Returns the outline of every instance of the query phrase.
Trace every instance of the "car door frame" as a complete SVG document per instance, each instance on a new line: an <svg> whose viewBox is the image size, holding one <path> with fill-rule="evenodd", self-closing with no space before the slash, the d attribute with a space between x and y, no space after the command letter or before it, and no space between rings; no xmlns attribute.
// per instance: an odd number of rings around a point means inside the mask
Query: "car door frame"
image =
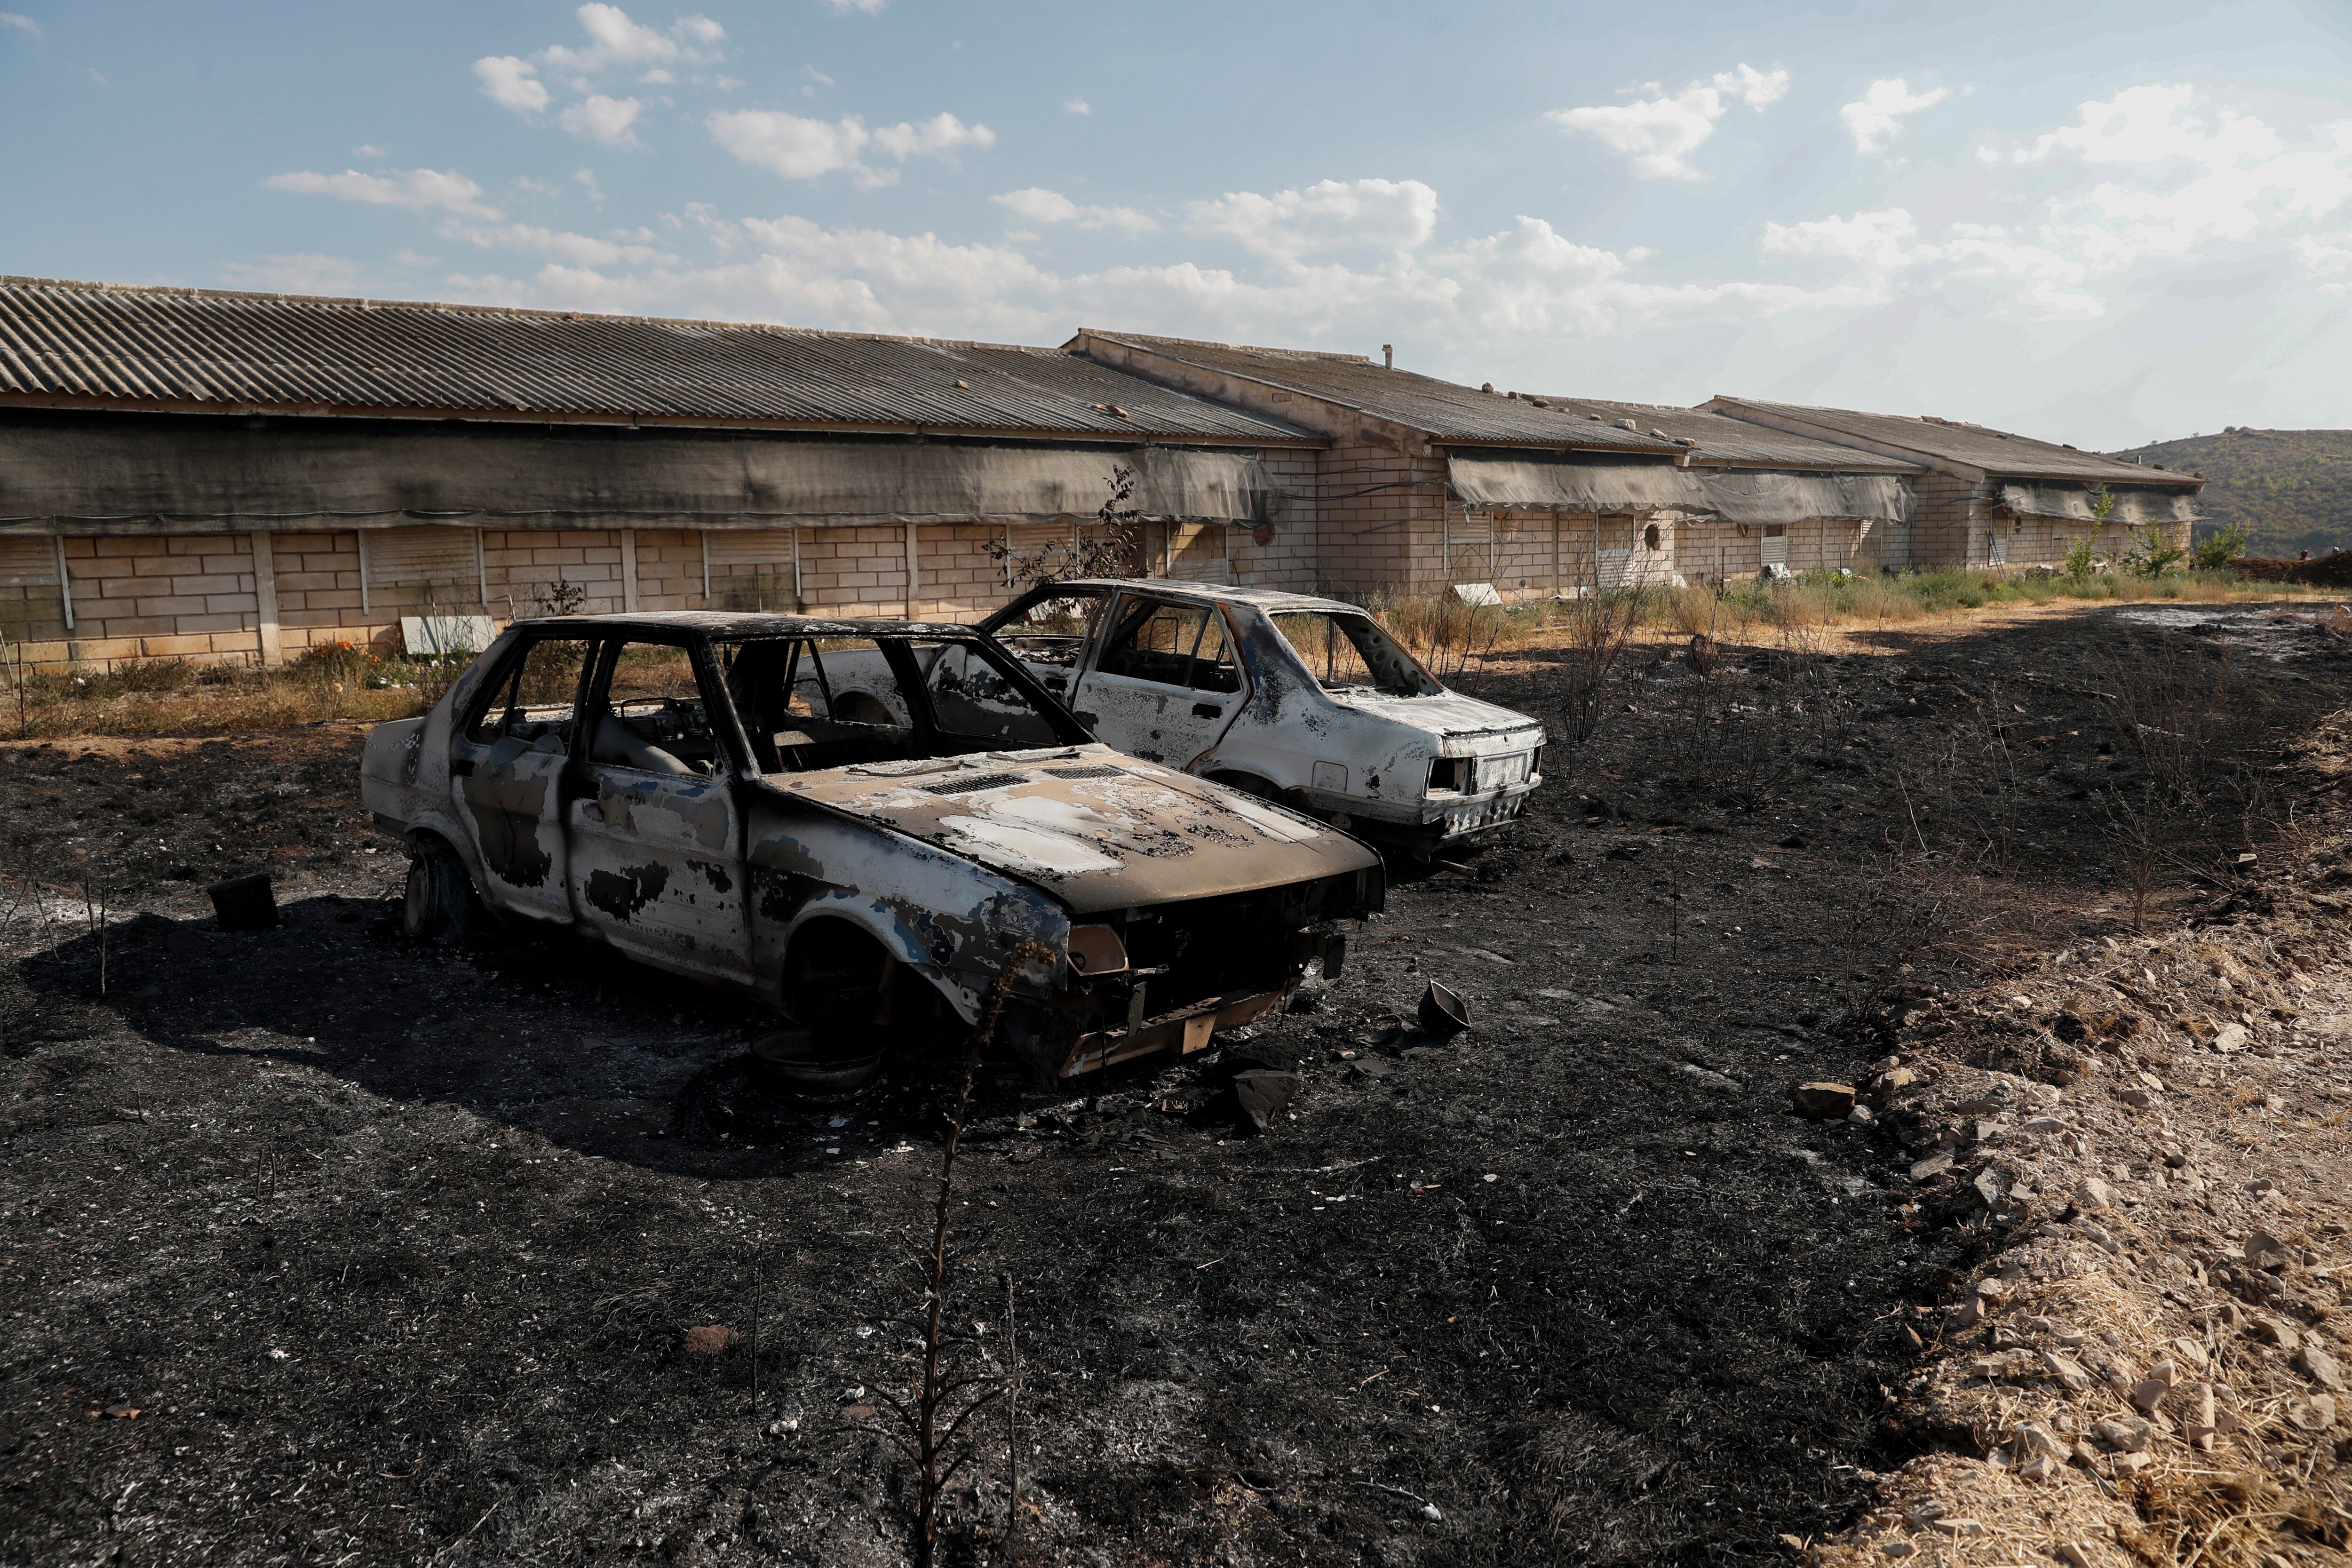
<svg viewBox="0 0 2352 1568"><path fill-rule="evenodd" d="M494 800L501 763L490 756L502 742L471 740L474 717L461 711L451 725L449 746L450 793L455 815L469 834L479 875L478 892L494 910L539 922L567 926L573 923L570 891L570 839L566 827L573 760L580 749L582 709L602 645L602 635L590 627L572 630L550 626L520 635L483 689L481 714L488 712L537 646L552 641L583 642L586 650L572 690L572 743L562 752L543 752L522 747L508 762L540 757L541 806L528 848L520 843L514 819L524 815ZM485 823L485 811L496 811L509 820ZM529 791L509 790L517 805Z"/></svg>
<svg viewBox="0 0 2352 1568"><path fill-rule="evenodd" d="M1120 590L1113 585L1096 583L1048 583L1033 587L980 623L978 628L1008 651L1060 703L1068 708L1092 731L1087 716L1075 708L1077 692L1097 650L1103 628ZM1104 600L1103 610L1080 639L1076 657L1060 684L1020 656L1017 640L1000 637L998 629L1044 599L1098 594Z"/></svg>
<svg viewBox="0 0 2352 1568"><path fill-rule="evenodd" d="M1179 595L1145 587L1119 587L1091 636L1081 679L1070 701L1074 712L1104 742L1118 750L1183 771L1213 754L1252 699L1254 690L1239 635L1221 604L1212 597L1204 605ZM1234 692L1201 694L1201 689L1188 684L1182 687L1108 673L1099 664L1112 629L1123 622L1125 606L1131 600L1202 612L1220 625L1232 657L1237 682ZM1098 708L1102 702L1096 683L1116 680L1146 689L1160 698L1157 715L1164 727L1172 728L1168 706L1179 693L1185 699L1186 718L1214 724L1198 745L1190 735L1173 750L1181 755L1151 749L1165 745L1165 736L1149 732L1149 720L1133 720L1134 732L1105 734ZM1214 719L1199 711L1202 706L1220 709ZM1197 637L1189 661L1196 665L1199 642ZM1113 724L1114 731L1127 727L1123 722Z"/></svg>
<svg viewBox="0 0 2352 1568"><path fill-rule="evenodd" d="M563 823L571 866L569 893L575 927L650 963L740 985L753 984L749 889L745 874L746 817L742 781L756 774L730 693L719 676L707 638L697 632L662 627L602 629L575 709L574 745L567 779ZM687 651L715 745L713 772L706 777L661 774L592 759L592 731L604 703L620 649L633 642L678 647ZM640 809L652 817L672 816L693 832L693 840L646 834L636 826ZM635 847L609 854L613 866L601 865L606 844Z"/></svg>

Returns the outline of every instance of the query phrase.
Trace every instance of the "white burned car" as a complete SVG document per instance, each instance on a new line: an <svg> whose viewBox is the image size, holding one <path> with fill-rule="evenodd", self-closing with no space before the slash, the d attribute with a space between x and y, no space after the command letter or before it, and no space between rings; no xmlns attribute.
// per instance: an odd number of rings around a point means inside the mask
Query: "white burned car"
<svg viewBox="0 0 2352 1568"><path fill-rule="evenodd" d="M976 1020L984 990L1022 942L1043 942L1057 960L1024 970L1003 1019L1003 1037L1042 1072L1066 1077L1154 1049L1202 1049L1213 1034L1280 1005L1313 963L1335 973L1345 947L1339 922L1380 908L1384 885L1375 852L1317 819L1097 744L1021 662L973 627L773 616L675 613L520 621L481 655L426 717L376 726L362 758L362 792L379 826L411 850L404 924L417 942L451 941L486 907L501 917L570 929L659 968L759 995L822 1036L916 1038Z"/></svg>
<svg viewBox="0 0 2352 1568"><path fill-rule="evenodd" d="M1100 740L1125 752L1305 808L1359 835L1421 857L1475 840L1514 821L1537 786L1545 732L1533 718L1446 689L1360 606L1288 593L1159 580L1079 580L1034 589L984 622Z"/></svg>

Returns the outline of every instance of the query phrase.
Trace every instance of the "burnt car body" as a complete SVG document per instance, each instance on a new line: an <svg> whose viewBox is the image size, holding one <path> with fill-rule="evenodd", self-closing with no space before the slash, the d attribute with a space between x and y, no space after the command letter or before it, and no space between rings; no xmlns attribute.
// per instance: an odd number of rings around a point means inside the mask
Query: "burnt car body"
<svg viewBox="0 0 2352 1568"><path fill-rule="evenodd" d="M1335 973L1345 947L1339 922L1379 908L1384 889L1376 852L1313 818L1097 744L1016 658L971 626L762 615L661 613L518 621L476 660L427 715L374 728L362 758L362 794L380 828L411 850L405 922L417 941L449 940L485 907L501 918L569 929L655 967L758 996L812 1029L869 1038L927 1036L976 1020L986 987L1023 942L1043 942L1059 960L1021 972L1002 1025L1005 1041L1042 1073L1066 1077L1159 1049L1200 1050L1213 1034L1280 1005L1315 962ZM861 662L870 667L855 692L835 676Z"/></svg>
<svg viewBox="0 0 2352 1568"><path fill-rule="evenodd" d="M1066 581L1034 589L983 621L1099 739L1123 752L1294 805L1381 844L1421 856L1474 843L1507 827L1539 784L1545 731L1536 719L1446 689L1359 605L1304 595L1179 581L1101 579Z"/></svg>

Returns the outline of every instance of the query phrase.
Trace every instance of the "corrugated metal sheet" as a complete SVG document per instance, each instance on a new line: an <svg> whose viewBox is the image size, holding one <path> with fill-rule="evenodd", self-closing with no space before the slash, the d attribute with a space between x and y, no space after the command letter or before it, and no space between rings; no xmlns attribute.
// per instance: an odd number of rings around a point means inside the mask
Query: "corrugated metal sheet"
<svg viewBox="0 0 2352 1568"><path fill-rule="evenodd" d="M1672 443L1585 418L1582 415L1378 364L1362 356L1213 343L1087 329L1078 336L1129 347L1201 369L1243 376L1284 390L1310 396L1425 433L1432 440L1631 452L1679 452Z"/></svg>
<svg viewBox="0 0 2352 1568"><path fill-rule="evenodd" d="M1580 416L1612 425L1622 419L1632 419L1643 433L1657 431L1668 438L1688 438L1695 443L1688 459L1694 466L1792 468L1897 474L1922 472L1921 465L1737 420L1727 416L1700 409L1554 395L1546 401Z"/></svg>
<svg viewBox="0 0 2352 1568"><path fill-rule="evenodd" d="M123 286L0 277L0 395L181 406L423 413L808 426L920 427L946 432L1094 435L1249 443L1304 439L1304 432L1055 350L824 332L761 325Z"/></svg>
<svg viewBox="0 0 2352 1568"><path fill-rule="evenodd" d="M1738 418L1748 413L1765 424L1790 423L1834 437L1849 436L1872 445L1956 462L2000 477L2068 479L2096 482L2196 486L2203 482L2191 474L2175 474L2122 462L2104 456L1966 423L1719 396L1706 405Z"/></svg>

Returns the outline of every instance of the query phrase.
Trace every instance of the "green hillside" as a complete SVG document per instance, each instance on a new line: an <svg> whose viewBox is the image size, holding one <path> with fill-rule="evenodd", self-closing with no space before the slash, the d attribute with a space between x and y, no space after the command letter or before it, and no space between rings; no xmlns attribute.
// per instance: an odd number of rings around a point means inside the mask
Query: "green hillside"
<svg viewBox="0 0 2352 1568"><path fill-rule="evenodd" d="M2249 554L2290 557L2305 549L2315 555L2352 545L2352 430L2266 430L2238 426L2220 434L2150 444L2114 455L2201 474L2209 479L2198 506L2206 518L2195 530L2199 538L2231 521L2242 522L2252 533Z"/></svg>

